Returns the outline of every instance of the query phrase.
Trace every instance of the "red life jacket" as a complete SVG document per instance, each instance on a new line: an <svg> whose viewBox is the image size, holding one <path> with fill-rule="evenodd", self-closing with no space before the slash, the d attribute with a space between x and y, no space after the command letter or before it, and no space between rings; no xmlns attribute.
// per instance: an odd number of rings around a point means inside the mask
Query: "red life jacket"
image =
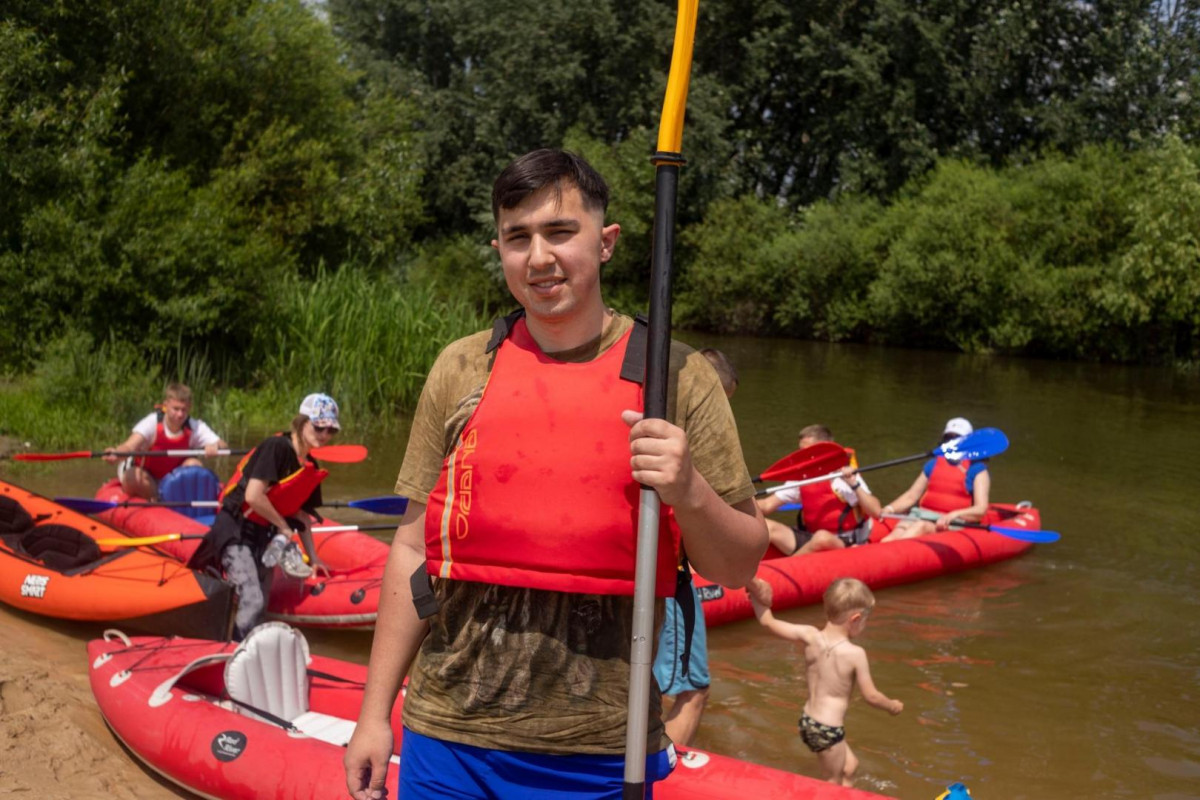
<svg viewBox="0 0 1200 800"><path fill-rule="evenodd" d="M544 355L532 338L523 319L518 319L500 344L483 396L445 462L427 505L425 531L427 570L436 577L566 592L633 595L640 489L631 476L628 428L620 418L620 411L644 407L640 383L620 377L630 333L587 364L560 362ZM675 593L678 537L667 525L668 509L662 509L656 571L656 596L669 597Z"/></svg>
<svg viewBox="0 0 1200 800"><path fill-rule="evenodd" d="M163 451L175 449L186 449L190 441L191 431L191 422L190 417L186 419L179 433L174 436L170 435L164 423L164 412L160 409L157 413L157 423L155 437L147 449L157 451ZM187 459L183 457L153 456L138 458L138 465L147 470L156 480L160 480L167 474L182 464Z"/></svg>
<svg viewBox="0 0 1200 800"><path fill-rule="evenodd" d="M832 481L823 481L819 483L801 486L800 490L804 528L811 533L821 530L837 533L855 528L859 524L860 519L855 508L848 505L832 488Z"/></svg>
<svg viewBox="0 0 1200 800"><path fill-rule="evenodd" d="M968 491L964 482L971 463L968 459L957 463L952 463L942 456L938 456L928 480L928 485L919 502L920 508L943 513L972 506L974 502L973 491Z"/></svg>
<svg viewBox="0 0 1200 800"><path fill-rule="evenodd" d="M327 470L318 467L311 456L306 456L305 461L300 468L267 488L266 495L274 508L285 518L294 515L303 505L328 474ZM258 448L254 448L241 459L235 469L233 474L220 493L219 501L223 501L226 497L241 481L245 467ZM248 502L243 502L241 510L244 517L260 525L268 526L272 523L253 511ZM277 435L284 436L290 435L285 432Z"/></svg>

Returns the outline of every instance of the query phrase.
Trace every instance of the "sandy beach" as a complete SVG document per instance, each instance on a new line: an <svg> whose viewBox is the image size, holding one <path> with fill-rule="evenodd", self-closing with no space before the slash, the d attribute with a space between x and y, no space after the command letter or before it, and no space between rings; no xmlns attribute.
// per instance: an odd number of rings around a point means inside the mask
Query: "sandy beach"
<svg viewBox="0 0 1200 800"><path fill-rule="evenodd" d="M103 633L101 626L61 623L40 619L0 606L0 702L0 795L55 800L59 798L115 798L137 800L190 797L145 770L123 748L107 728L91 695L86 660L86 641Z"/></svg>

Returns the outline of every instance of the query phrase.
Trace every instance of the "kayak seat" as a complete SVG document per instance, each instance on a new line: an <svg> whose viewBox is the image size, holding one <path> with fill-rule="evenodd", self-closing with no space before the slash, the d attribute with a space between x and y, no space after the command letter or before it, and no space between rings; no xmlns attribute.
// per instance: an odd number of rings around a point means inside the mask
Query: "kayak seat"
<svg viewBox="0 0 1200 800"><path fill-rule="evenodd" d="M12 498L5 496L0 496L0 534L22 534L30 529L34 525L34 520L21 504Z"/></svg>
<svg viewBox="0 0 1200 800"><path fill-rule="evenodd" d="M161 500L171 502L214 501L218 499L221 485L215 473L203 466L181 466L169 472L158 484L158 493ZM194 519L207 519L210 523L213 516L213 509L181 506L174 509Z"/></svg>
<svg viewBox="0 0 1200 800"><path fill-rule="evenodd" d="M288 723L308 710L308 681L307 668L311 658L307 642L300 632L284 623L270 622L255 627L239 645L226 664L224 675L227 696L238 705L240 713L269 722L274 721L254 711L259 710Z"/></svg>
<svg viewBox="0 0 1200 800"><path fill-rule="evenodd" d="M48 567L58 571L71 570L99 560L102 554L95 540L76 528L60 524L44 524L32 528L21 536L20 545L26 554L40 561Z"/></svg>

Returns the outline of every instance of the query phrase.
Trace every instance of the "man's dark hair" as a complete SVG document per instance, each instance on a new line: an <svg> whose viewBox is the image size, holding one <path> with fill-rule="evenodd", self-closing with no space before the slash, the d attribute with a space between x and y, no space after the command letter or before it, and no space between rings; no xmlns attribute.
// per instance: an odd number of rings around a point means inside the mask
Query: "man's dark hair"
<svg viewBox="0 0 1200 800"><path fill-rule="evenodd" d="M498 220L500 210L514 208L530 196L548 186L554 186L556 198L560 201L564 186L574 185L581 193L585 208L606 212L609 198L609 189L603 177L585 160L577 154L557 149L539 149L517 158L504 169L494 182L492 197L493 217Z"/></svg>

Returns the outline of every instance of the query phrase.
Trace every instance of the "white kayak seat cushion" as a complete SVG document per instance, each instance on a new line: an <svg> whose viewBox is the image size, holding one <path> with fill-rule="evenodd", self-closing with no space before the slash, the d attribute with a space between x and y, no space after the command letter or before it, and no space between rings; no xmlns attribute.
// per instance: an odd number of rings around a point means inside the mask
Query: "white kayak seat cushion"
<svg viewBox="0 0 1200 800"><path fill-rule="evenodd" d="M231 700L249 707L237 706L239 713L255 718L264 719L250 709L258 709L290 723L308 710L309 683L307 669L311 659L307 642L300 632L282 622L268 622L254 628L240 644L226 663L224 677L226 692Z"/></svg>

